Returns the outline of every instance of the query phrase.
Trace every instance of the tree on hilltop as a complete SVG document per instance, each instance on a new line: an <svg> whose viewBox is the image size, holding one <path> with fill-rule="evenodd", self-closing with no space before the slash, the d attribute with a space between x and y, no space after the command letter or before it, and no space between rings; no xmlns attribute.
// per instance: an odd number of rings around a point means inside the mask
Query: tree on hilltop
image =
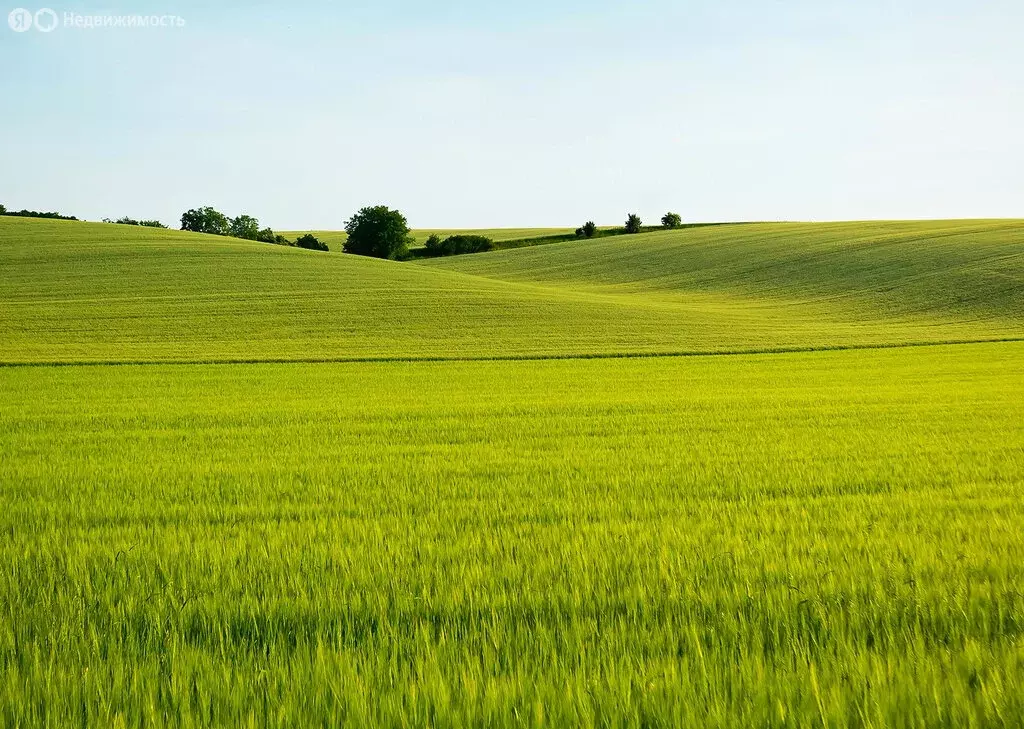
<svg viewBox="0 0 1024 729"><path fill-rule="evenodd" d="M383 205L364 207L345 223L345 231L349 235L343 246L344 252L349 253L386 259L401 259L407 255L409 245L412 241L406 218L397 210L393 210Z"/></svg>
<svg viewBox="0 0 1024 729"><path fill-rule="evenodd" d="M229 234L234 237L247 240L257 240L260 234L260 230L258 220L248 215L241 215L231 219L229 226Z"/></svg>
<svg viewBox="0 0 1024 729"><path fill-rule="evenodd" d="M225 236L229 234L230 223L228 217L211 207L210 206L190 210L183 214L181 220L181 230L202 233Z"/></svg>
<svg viewBox="0 0 1024 729"><path fill-rule="evenodd" d="M635 214L630 214L627 219L625 226L626 233L631 234L636 234L641 232L642 226L642 222L639 216Z"/></svg>
<svg viewBox="0 0 1024 729"><path fill-rule="evenodd" d="M681 227L682 223L682 217L677 213L668 212L661 218L662 226L668 229L673 229Z"/></svg>

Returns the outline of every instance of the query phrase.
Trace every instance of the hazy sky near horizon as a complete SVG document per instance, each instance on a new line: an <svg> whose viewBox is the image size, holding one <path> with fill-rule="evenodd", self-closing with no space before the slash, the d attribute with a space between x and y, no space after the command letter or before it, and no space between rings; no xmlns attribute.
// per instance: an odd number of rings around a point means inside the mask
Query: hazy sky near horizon
<svg viewBox="0 0 1024 729"><path fill-rule="evenodd" d="M247 213L278 229L337 229L356 208L380 202L402 209L415 227L576 226L588 219L615 225L633 210L651 223L669 209L692 221L984 217L1024 217L1024 4L1018 0L720 0L676 1L528 0L498 3L467 0L273 3L165 1L113 4L53 1L55 13L178 15L185 27L12 30L5 20L20 3L0 7L0 201L10 208L51 209L89 219L127 215L177 224L183 210L208 203L229 214Z"/></svg>

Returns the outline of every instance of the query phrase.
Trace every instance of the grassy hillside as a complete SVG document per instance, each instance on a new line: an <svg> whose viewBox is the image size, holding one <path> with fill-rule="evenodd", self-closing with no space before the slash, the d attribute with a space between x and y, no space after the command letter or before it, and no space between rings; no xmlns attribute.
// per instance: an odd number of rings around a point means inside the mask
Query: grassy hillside
<svg viewBox="0 0 1024 729"><path fill-rule="evenodd" d="M1024 324L1024 220L803 224L752 224L699 228L579 242L477 256L423 261L427 265L496 279L619 294L640 294L660 300L685 300L693 295L736 296L802 305L817 305L867 316L920 315L965 321L1000 321L1018 327Z"/></svg>
<svg viewBox="0 0 1024 729"><path fill-rule="evenodd" d="M1024 712L1024 597L1024 377L1024 343L899 350L714 358L596 361L31 368L0 369L0 724L7 726L353 726L976 727L1019 726Z"/></svg>
<svg viewBox="0 0 1024 729"><path fill-rule="evenodd" d="M418 264L387 262L183 233L98 224L0 218L0 362L240 361L393 358L462 358L744 351L1012 338L1022 336L1022 251L1019 222L933 223L718 227L562 244Z"/></svg>

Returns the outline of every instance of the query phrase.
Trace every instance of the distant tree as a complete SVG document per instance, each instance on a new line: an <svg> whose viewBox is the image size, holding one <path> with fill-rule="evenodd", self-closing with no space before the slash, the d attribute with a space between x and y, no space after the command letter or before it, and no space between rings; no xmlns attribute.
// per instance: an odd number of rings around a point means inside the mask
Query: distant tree
<svg viewBox="0 0 1024 729"><path fill-rule="evenodd" d="M5 215L7 214L7 210L6 207L2 204L0 204L0 216Z"/></svg>
<svg viewBox="0 0 1024 729"><path fill-rule="evenodd" d="M159 221L155 220L142 220L137 224L143 227L165 229L168 227Z"/></svg>
<svg viewBox="0 0 1024 729"><path fill-rule="evenodd" d="M439 251L443 240L439 234L434 233L429 236L425 243L425 247L428 252L432 252Z"/></svg>
<svg viewBox="0 0 1024 729"><path fill-rule="evenodd" d="M379 205L362 209L344 224L348 237L342 249L347 253L386 259L400 259L407 255L411 238L406 218L397 210L392 210L385 206Z"/></svg>
<svg viewBox="0 0 1024 729"><path fill-rule="evenodd" d="M181 220L181 230L218 235L229 235L230 221L225 215L209 206L190 210L183 214Z"/></svg>
<svg viewBox="0 0 1024 729"><path fill-rule="evenodd" d="M588 221L582 226L582 230L584 237L588 238L592 238L597 234L598 230L596 224L592 221Z"/></svg>
<svg viewBox="0 0 1024 729"><path fill-rule="evenodd" d="M286 237L280 234L275 234L273 243L280 245L293 245Z"/></svg>
<svg viewBox="0 0 1024 729"><path fill-rule="evenodd" d="M311 234L308 233L296 239L295 246L306 249L326 252L329 250L327 245L319 240Z"/></svg>
<svg viewBox="0 0 1024 729"><path fill-rule="evenodd" d="M582 227L575 229L575 236L578 238L583 238L585 235L584 229Z"/></svg>
<svg viewBox="0 0 1024 729"><path fill-rule="evenodd" d="M680 215L676 213L668 212L661 219L662 226L668 229L680 228L682 224L682 219Z"/></svg>
<svg viewBox="0 0 1024 729"><path fill-rule="evenodd" d="M630 214L626 222L625 227L626 233L631 234L640 233L642 228L642 222L639 216L635 214Z"/></svg>
<svg viewBox="0 0 1024 729"><path fill-rule="evenodd" d="M140 222L129 217L122 217L115 221L116 224L138 226Z"/></svg>
<svg viewBox="0 0 1024 729"><path fill-rule="evenodd" d="M248 215L241 215L231 219L229 226L229 234L234 237L247 240L257 240L260 231L258 220Z"/></svg>

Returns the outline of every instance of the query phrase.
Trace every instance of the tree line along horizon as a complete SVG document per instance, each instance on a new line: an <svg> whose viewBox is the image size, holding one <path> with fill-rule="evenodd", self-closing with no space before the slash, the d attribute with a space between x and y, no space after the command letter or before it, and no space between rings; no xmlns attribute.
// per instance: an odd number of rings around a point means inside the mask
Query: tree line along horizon
<svg viewBox="0 0 1024 729"><path fill-rule="evenodd" d="M456 234L445 238L432 233L421 250L410 248L415 241L405 216L398 210L381 205L363 207L344 223L347 238L342 246L344 253L394 260L422 257L437 257L493 251L496 243L486 235ZM181 217L181 230L325 252L330 248L311 233L306 233L292 241L268 227L261 227L257 218L246 214L230 217L210 206L188 209ZM570 236L556 235L551 239L592 238L626 234L630 235L652 230L676 229L682 227L682 217L677 213L669 212L662 216L660 226L645 228L638 214L629 214L622 228L600 228L592 221L588 221ZM0 203L0 216L69 220L78 221L76 217L63 215L55 212L9 211ZM139 220L125 216L117 219L103 218L103 223L169 229L158 220Z"/></svg>

